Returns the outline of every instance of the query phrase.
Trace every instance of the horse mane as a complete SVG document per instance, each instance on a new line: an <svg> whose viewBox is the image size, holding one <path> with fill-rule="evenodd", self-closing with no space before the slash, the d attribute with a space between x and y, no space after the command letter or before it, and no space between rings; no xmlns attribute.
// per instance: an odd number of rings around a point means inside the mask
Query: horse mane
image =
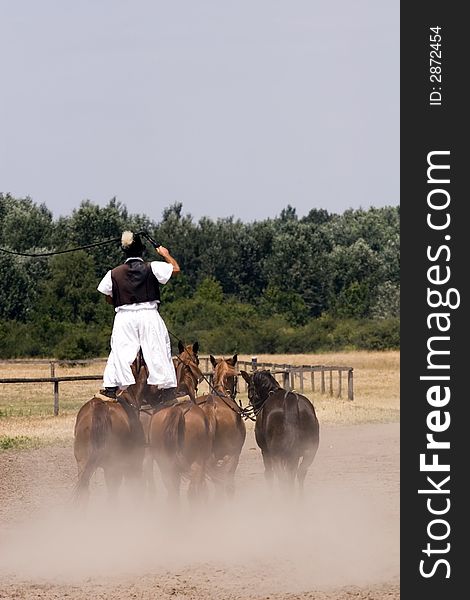
<svg viewBox="0 0 470 600"><path fill-rule="evenodd" d="M195 344L185 346L180 342L179 347L180 353L172 359L175 368L177 380L177 394L183 393L188 394L193 400L197 392L197 385L204 378L201 370L199 367L199 360L197 352L198 346L197 341Z"/></svg>
<svg viewBox="0 0 470 600"><path fill-rule="evenodd" d="M268 393L273 390L277 389L281 387L269 370L261 370L257 371L253 374L253 382L259 391Z"/></svg>
<svg viewBox="0 0 470 600"><path fill-rule="evenodd" d="M253 377L253 384L255 388L258 399L255 408L259 408L265 402L267 398L270 393L277 390L281 388L280 384L276 380L272 374L267 370L261 370L255 372L252 377Z"/></svg>
<svg viewBox="0 0 470 600"><path fill-rule="evenodd" d="M237 379L238 373L233 364L232 359L226 359L222 358L217 361L212 361L213 365L216 362L212 377L212 385L214 391L220 390L225 395L230 396L234 401L237 394Z"/></svg>
<svg viewBox="0 0 470 600"><path fill-rule="evenodd" d="M214 386L222 385L225 377L232 377L238 375L236 370L226 359L221 359L217 364L214 369L214 373L213 378Z"/></svg>

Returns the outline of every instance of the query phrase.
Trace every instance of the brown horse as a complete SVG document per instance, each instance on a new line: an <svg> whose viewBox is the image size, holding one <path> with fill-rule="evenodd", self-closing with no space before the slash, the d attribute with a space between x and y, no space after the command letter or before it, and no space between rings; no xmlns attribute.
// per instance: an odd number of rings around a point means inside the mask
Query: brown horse
<svg viewBox="0 0 470 600"><path fill-rule="evenodd" d="M110 499L115 500L117 492L123 478L140 485L144 452L144 437L138 414L143 388L146 382L146 374L140 363L141 358L139 354L131 367L137 382L123 392L117 401L98 396L93 397L82 406L77 414L74 431L74 453L78 469L78 478L75 490L75 499L81 503L87 503L90 479L98 467L102 467Z"/></svg>
<svg viewBox="0 0 470 600"><path fill-rule="evenodd" d="M196 400L198 383L202 382L203 376L199 368L199 359L198 357L199 345L197 341L192 345L185 346L180 340L178 343L179 356L173 358L176 373L177 383L177 395L180 396L188 395L193 402Z"/></svg>
<svg viewBox="0 0 470 600"><path fill-rule="evenodd" d="M306 397L293 391L287 391L282 388L269 371L262 370L250 375L244 371L240 373L248 384L248 397L256 413L255 435L257 443L261 450L264 462L266 479L271 483L274 472L285 486L292 489L297 475L300 491L302 491L306 474L315 457L319 443L319 425L313 405Z"/></svg>
<svg viewBox="0 0 470 600"><path fill-rule="evenodd" d="M222 358L216 359L210 354L210 359L214 368L213 377L213 393L197 399L208 417L215 432L209 474L220 491L224 490L229 497L233 496L235 488L234 479L240 455L246 436L246 427L241 415L240 407L235 402L237 379L238 374L235 368L237 361L236 353L232 358L226 360Z"/></svg>
<svg viewBox="0 0 470 600"><path fill-rule="evenodd" d="M180 496L180 487L182 478L189 478L188 498L193 501L203 496L206 490L206 466L212 450L213 434L209 420L203 410L192 400L182 400L171 406L165 406L156 410L151 419L149 431L149 443L152 456L158 464L172 504L178 504ZM195 398L198 383L202 378L202 374L198 366L197 345L183 347L181 343L179 347L180 353L175 362L177 370L177 394L187 394Z"/></svg>

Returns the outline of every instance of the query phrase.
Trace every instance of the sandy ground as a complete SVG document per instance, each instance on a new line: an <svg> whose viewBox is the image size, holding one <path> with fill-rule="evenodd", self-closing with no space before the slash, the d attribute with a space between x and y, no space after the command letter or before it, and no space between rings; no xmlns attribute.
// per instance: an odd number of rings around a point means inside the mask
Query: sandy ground
<svg viewBox="0 0 470 600"><path fill-rule="evenodd" d="M76 513L69 504L76 471L71 447L49 447L33 450L1 452L0 458L0 598L79 599L207 599L222 600L243 599L390 600L399 598L399 424L373 424L322 427L319 453L308 475L304 498L287 499L277 488L269 491L264 483L261 455L249 430L237 474L237 493L233 502L217 502L213 497L196 510L184 505L178 513L170 510L157 473L158 497L138 502L123 488L119 506L108 506L101 472L93 478L91 503L87 514Z"/></svg>

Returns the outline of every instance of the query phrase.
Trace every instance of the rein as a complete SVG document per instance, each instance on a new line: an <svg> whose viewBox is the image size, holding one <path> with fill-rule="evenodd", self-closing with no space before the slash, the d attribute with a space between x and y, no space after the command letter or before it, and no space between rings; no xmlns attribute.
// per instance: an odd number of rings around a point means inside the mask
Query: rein
<svg viewBox="0 0 470 600"><path fill-rule="evenodd" d="M250 403L247 408L251 416L247 417L254 421L255 421L257 416L258 416L264 407L265 404L269 397L270 396L282 388L278 387L279 388L274 388L269 391L265 399L261 401L260 407L255 408L250 399ZM292 390L286 390L284 396L284 400L286 399L288 394L292 393L298 396L296 392Z"/></svg>
<svg viewBox="0 0 470 600"><path fill-rule="evenodd" d="M235 405L240 410L237 410L227 402L225 395L216 390L209 380L204 375L196 364L190 365L197 368L199 372L199 376L198 383L204 380L207 384L210 391L223 400L226 405L232 410L246 420L249 419L253 421L255 420L252 415L250 406L242 407L240 402L239 407L233 399ZM194 362L191 355L182 341L171 331L167 329L168 333L180 344L184 347L183 351L188 355L190 364ZM192 370L179 355L174 356L179 363L188 366ZM195 391L197 391L197 385L196 383Z"/></svg>
<svg viewBox="0 0 470 600"><path fill-rule="evenodd" d="M247 419L254 420L250 414L250 407L243 408L240 403L239 407L234 400L233 400L239 411L237 410L227 402L225 394L220 393L211 383L204 375L196 365L195 365L198 369L200 374L200 378L199 382L203 380L207 383L209 388L210 392L222 399L227 406L237 414L241 414L239 415L246 420ZM186 347L180 339L173 333L168 329L167 329L169 333L176 341L182 345L191 362L193 362L192 357ZM182 364L187 364L180 357L178 354L174 357ZM197 384L196 386L196 392L197 390Z"/></svg>
<svg viewBox="0 0 470 600"><path fill-rule="evenodd" d="M246 420L249 419L253 420L251 415L249 414L250 408L248 407L244 408L241 403L241 400L237 405L236 399L238 384L238 376L236 370L230 365L232 372L228 377L233 377L235 381L232 391L227 387L225 387L224 380L227 375L227 371L220 377L217 372L218 377L221 381L211 387L215 394L234 412ZM228 400L229 397L235 406L235 408ZM215 370L213 380L216 373L218 364ZM222 388L221 394L217 388Z"/></svg>

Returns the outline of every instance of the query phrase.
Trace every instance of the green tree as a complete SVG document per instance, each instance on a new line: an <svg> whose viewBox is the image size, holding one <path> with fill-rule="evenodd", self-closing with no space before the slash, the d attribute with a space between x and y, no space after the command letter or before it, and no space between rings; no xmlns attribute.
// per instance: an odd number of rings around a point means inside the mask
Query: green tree
<svg viewBox="0 0 470 600"><path fill-rule="evenodd" d="M36 205L31 198L16 199L8 194L4 195L0 193L0 247L5 247L20 252L25 252L33 249L49 247L53 228L52 221L52 214L44 204Z"/></svg>
<svg viewBox="0 0 470 600"><path fill-rule="evenodd" d="M390 281L385 281L379 285L376 294L374 303L371 309L371 316L374 318L383 319L398 318L400 313L400 290L398 284Z"/></svg>
<svg viewBox="0 0 470 600"><path fill-rule="evenodd" d="M27 317L28 311L31 307L30 292L30 282L26 270L22 267L24 260L6 254L0 253L0 277L2 284L0 287L0 319L24 321Z"/></svg>
<svg viewBox="0 0 470 600"><path fill-rule="evenodd" d="M260 306L262 313L268 316L272 316L277 315L285 318L288 323L293 326L303 325L307 322L309 315L308 307L300 294L292 290L284 290L269 284L263 295L260 302Z"/></svg>
<svg viewBox="0 0 470 600"><path fill-rule="evenodd" d="M64 254L53 257L50 262L51 276L43 285L42 300L38 307L39 313L48 315L54 320L74 323L79 322L89 323L96 320L100 312L99 306L103 306L100 295L96 288L98 283L95 273L93 258L83 251L72 254Z"/></svg>

